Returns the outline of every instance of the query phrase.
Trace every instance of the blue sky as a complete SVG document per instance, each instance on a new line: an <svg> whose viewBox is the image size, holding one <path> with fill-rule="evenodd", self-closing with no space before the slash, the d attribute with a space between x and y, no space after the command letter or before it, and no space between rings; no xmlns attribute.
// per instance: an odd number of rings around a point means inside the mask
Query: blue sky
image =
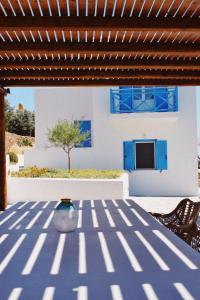
<svg viewBox="0 0 200 300"><path fill-rule="evenodd" d="M34 89L32 88L11 88L10 91L11 93L7 95L7 98L12 106L14 106L17 108L19 103L22 103L25 108L32 111L34 110ZM197 116L198 132L199 140L200 138L200 87L198 87L197 90Z"/></svg>
<svg viewBox="0 0 200 300"><path fill-rule="evenodd" d="M25 108L32 111L34 110L34 89L32 88L10 88L10 94L7 95L7 98L11 105L17 108L19 103L23 104L24 108Z"/></svg>

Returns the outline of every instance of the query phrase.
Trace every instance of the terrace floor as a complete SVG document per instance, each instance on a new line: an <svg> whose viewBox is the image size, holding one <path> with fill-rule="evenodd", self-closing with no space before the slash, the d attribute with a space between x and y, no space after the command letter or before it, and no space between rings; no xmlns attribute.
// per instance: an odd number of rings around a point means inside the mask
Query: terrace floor
<svg viewBox="0 0 200 300"><path fill-rule="evenodd" d="M187 300L200 299L200 255L172 233L162 226L132 200L103 200L85 201L74 201L79 211L78 229L73 233L66 234L57 232L52 223L53 210L57 202L26 202L13 205L0 215L0 300L111 300L133 300L141 299L156 300L183 299Z"/></svg>

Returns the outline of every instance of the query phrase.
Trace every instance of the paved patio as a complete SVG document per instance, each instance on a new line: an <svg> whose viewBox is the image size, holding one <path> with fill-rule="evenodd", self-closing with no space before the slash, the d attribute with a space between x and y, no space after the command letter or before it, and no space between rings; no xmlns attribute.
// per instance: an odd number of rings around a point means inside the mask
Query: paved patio
<svg viewBox="0 0 200 300"><path fill-rule="evenodd" d="M0 215L0 300L66 300L107 300L111 299L120 300L147 299L151 300L162 299L183 299L187 300L200 299L200 254L196 252L176 236L162 226L132 200L97 200L93 201L74 201L79 210L79 217L78 228L76 232L67 234L59 234L54 228L52 221L52 211L57 202L16 203Z"/></svg>

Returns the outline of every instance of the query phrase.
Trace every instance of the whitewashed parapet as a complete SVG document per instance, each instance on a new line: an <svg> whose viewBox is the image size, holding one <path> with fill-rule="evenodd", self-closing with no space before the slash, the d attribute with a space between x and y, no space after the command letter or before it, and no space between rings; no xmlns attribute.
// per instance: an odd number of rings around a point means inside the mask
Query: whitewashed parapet
<svg viewBox="0 0 200 300"><path fill-rule="evenodd" d="M61 199L59 198L68 197L72 199L72 200L81 199L85 200L90 199L122 199L128 197L128 174L123 173L119 178L115 179L76 179L54 178L26 178L8 177L7 185L8 195L8 203L14 203L20 201L55 201Z"/></svg>

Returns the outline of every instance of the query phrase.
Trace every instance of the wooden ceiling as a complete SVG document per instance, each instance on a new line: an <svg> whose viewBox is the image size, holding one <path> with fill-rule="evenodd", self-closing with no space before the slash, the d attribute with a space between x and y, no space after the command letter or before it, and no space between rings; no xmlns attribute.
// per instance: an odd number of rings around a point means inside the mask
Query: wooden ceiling
<svg viewBox="0 0 200 300"><path fill-rule="evenodd" d="M0 86L62 86L147 85L200 85L200 0L0 0Z"/></svg>

